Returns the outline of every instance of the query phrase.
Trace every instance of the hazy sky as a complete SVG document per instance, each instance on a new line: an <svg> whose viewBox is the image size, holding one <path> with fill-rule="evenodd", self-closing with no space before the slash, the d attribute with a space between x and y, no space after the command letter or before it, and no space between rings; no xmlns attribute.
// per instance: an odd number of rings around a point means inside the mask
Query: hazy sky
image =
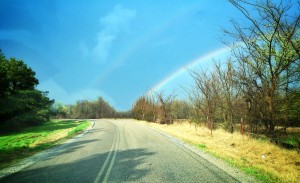
<svg viewBox="0 0 300 183"><path fill-rule="evenodd" d="M160 1L132 0L114 1L109 0L0 0L0 47L7 58L13 57L21 59L35 71L40 82L38 89L49 92L49 97L65 104L72 104L81 99L94 99L101 96L118 110L129 110L135 99L151 89L162 89L167 91L175 91L175 95L184 95L182 88L190 87L190 78L183 72L187 66L198 67L205 67L210 63L212 58L220 56L225 51L224 46L219 40L222 36L222 28L229 27L229 20L240 16L235 8L225 0L212 1L208 0L164 0Z"/></svg>

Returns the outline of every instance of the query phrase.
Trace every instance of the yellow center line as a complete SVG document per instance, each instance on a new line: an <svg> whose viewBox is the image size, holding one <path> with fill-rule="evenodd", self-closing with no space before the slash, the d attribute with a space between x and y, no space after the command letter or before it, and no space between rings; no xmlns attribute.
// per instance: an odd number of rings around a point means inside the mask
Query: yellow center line
<svg viewBox="0 0 300 183"><path fill-rule="evenodd" d="M116 141L115 146L117 147L115 147L113 156L108 169L104 178L103 183L106 183L110 174L112 168L114 163L115 159L118 149L119 145L120 136L117 126L116 128Z"/></svg>
<svg viewBox="0 0 300 183"><path fill-rule="evenodd" d="M101 168L101 169L97 175L96 180L95 178L94 183L98 183L106 168L112 154L113 154L113 156L109 164L109 166L107 170L103 179L103 183L107 182L108 179L114 163L116 157L117 151L119 146L120 136L118 128L115 124L112 123L116 130L116 131L113 143L102 167Z"/></svg>

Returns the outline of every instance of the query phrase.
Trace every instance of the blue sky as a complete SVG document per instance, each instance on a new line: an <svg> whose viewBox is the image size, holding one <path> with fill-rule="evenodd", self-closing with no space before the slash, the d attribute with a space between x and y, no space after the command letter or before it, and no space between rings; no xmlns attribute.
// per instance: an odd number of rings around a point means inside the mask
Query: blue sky
<svg viewBox="0 0 300 183"><path fill-rule="evenodd" d="M221 29L229 27L231 18L236 18L240 15L234 7L225 0L216 1L204 0L188 0L143 1L137 0L120 1L106 0L25 0L0 0L0 48L7 58L13 57L21 59L35 71L40 82L38 89L49 92L49 97L66 104L74 104L77 100L86 99L95 99L101 96L118 110L129 110L136 98L144 94L150 89L161 89L167 92L174 91L177 96L184 96L183 88L191 87L191 80L183 68L192 67L207 67L213 57L220 57L224 52L216 52L225 46L219 41L223 34Z"/></svg>

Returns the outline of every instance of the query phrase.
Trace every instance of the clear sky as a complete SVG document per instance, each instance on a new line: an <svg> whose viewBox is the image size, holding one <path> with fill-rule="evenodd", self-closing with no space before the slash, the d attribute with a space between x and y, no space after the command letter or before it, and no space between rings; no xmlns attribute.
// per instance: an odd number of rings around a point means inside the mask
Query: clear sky
<svg viewBox="0 0 300 183"><path fill-rule="evenodd" d="M234 7L225 0L164 0L160 1L136 0L87 0L0 0L0 48L6 57L14 57L23 61L35 70L40 83L38 89L49 92L49 97L65 104L74 104L77 100L86 99L95 99L101 96L118 110L129 110L136 98L144 94L150 89L160 89L168 91L174 91L176 95L184 95L182 88L190 87L191 81L185 69L189 67L205 67L212 62L212 58L219 57L227 51L220 40L223 34L221 29L229 27L231 18L236 18L240 15Z"/></svg>

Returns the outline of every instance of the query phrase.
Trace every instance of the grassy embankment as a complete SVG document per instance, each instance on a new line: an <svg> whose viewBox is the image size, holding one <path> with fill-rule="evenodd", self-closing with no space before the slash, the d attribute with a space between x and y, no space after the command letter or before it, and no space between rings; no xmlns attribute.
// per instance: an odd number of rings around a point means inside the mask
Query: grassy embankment
<svg viewBox="0 0 300 183"><path fill-rule="evenodd" d="M256 176L260 180L264 182L299 182L300 178L300 154L295 150L288 150L277 146L269 142L268 138L254 139L246 135L242 135L237 132L232 134L220 129L213 131L213 135L210 135L210 131L204 127L200 127L196 132L195 128L188 123L176 123L172 125L159 125L159 124L143 122L145 124L170 134L184 141L193 145L206 152L224 160L234 166L237 167L248 174Z"/></svg>
<svg viewBox="0 0 300 183"><path fill-rule="evenodd" d="M90 121L66 120L52 120L54 121L47 122L39 126L32 127L28 128L23 131L9 134L0 135L0 168L3 168L23 158L34 154L59 143L75 135L79 132L85 129L90 125Z"/></svg>

